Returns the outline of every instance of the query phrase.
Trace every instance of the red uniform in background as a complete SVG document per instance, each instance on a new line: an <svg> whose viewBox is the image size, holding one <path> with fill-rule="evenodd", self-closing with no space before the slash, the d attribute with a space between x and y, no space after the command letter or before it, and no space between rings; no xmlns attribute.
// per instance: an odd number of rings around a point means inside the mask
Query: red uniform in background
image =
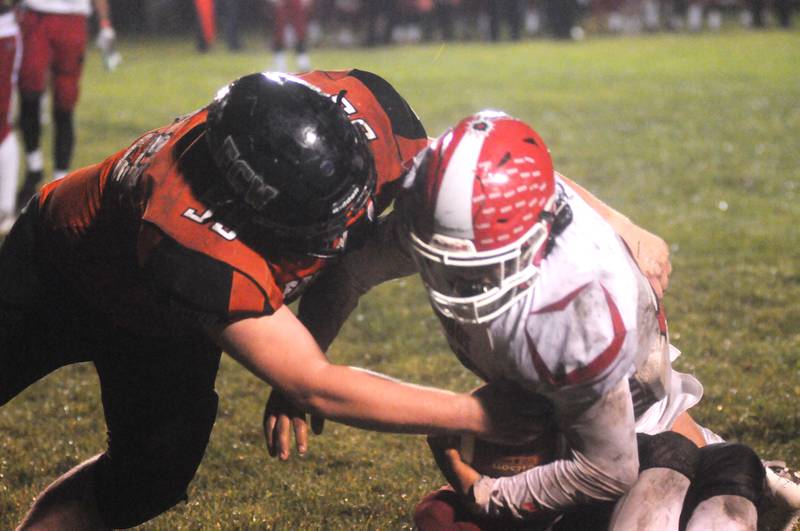
<svg viewBox="0 0 800 531"><path fill-rule="evenodd" d="M20 39L19 29L9 2L0 2L0 235L6 235L16 217L16 196L18 181L19 159L17 142L13 130L11 111L11 104L16 84L22 48Z"/></svg>
<svg viewBox="0 0 800 531"><path fill-rule="evenodd" d="M216 27L215 4L214 0L194 0L195 7L197 15L199 32L198 39L198 45L201 51L205 51L213 44L216 39Z"/></svg>
<svg viewBox="0 0 800 531"><path fill-rule="evenodd" d="M23 54L19 80L20 100L20 125L25 146L27 171L25 182L18 198L20 204L24 203L35 191L43 176L43 156L40 149L41 125L41 98L49 83L52 89L54 136L54 178L58 179L66 175L72 158L75 139L73 114L79 95L79 83L88 37L87 22L92 10L92 1L97 11L101 30L98 39L98 44L108 48L114 40L114 31L110 24L107 0L22 0L22 24Z"/></svg>
<svg viewBox="0 0 800 531"><path fill-rule="evenodd" d="M275 69L279 71L286 71L287 67L285 51L286 45L286 36L289 26L293 29L295 37L295 49L297 56L297 71L307 71L311 68L307 50L307 35L308 23L312 5L312 0L269 0L272 5L273 31L272 48L275 55Z"/></svg>

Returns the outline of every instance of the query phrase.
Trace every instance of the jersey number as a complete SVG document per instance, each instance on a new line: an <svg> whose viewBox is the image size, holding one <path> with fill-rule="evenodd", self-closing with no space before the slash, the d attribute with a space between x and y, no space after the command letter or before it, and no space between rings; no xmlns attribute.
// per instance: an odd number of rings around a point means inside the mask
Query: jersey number
<svg viewBox="0 0 800 531"><path fill-rule="evenodd" d="M199 224L205 224L209 222L213 216L213 211L210 209L206 209L203 213L199 214L194 208L189 208L181 215L184 217ZM215 222L210 225L210 230L228 241L234 241L237 237L237 233L233 230L227 228L219 222Z"/></svg>
<svg viewBox="0 0 800 531"><path fill-rule="evenodd" d="M355 119L352 119L351 122L361 128L367 140L370 141L377 139L377 135L372 127L368 124L366 120L362 118ZM346 114L350 116L357 113L358 109L344 96L340 98L337 94L331 97L334 102L338 102L342 107Z"/></svg>

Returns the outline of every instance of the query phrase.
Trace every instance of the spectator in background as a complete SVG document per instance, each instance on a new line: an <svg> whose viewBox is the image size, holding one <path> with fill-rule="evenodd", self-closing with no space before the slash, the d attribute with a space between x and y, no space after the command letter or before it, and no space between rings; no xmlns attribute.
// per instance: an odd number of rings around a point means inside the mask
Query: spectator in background
<svg viewBox="0 0 800 531"><path fill-rule="evenodd" d="M365 45L369 47L379 45L386 45L391 42L393 30L397 24L399 15L398 10L397 0L370 0L364 3L364 13L367 23Z"/></svg>
<svg viewBox="0 0 800 531"><path fill-rule="evenodd" d="M425 41L434 40L437 27L440 32L440 38L445 41L449 41L453 39L454 35L454 20L456 19L458 8L461 4L461 0L432 0L427 3L428 12L423 14L423 37Z"/></svg>
<svg viewBox="0 0 800 531"><path fill-rule="evenodd" d="M507 20L510 28L510 38L517 41L520 37L522 28L525 18L525 0L489 0L488 5L489 11L490 35L491 41L498 41L500 38L500 27L501 19ZM558 4L563 3L559 1Z"/></svg>
<svg viewBox="0 0 800 531"><path fill-rule="evenodd" d="M307 49L307 35L308 21L311 8L312 0L268 0L272 4L273 24L273 36L272 47L274 55L273 69L282 72L286 72L288 66L286 52L287 30L290 25L294 33L294 42L296 53L296 62L297 70L304 72L310 70L311 64Z"/></svg>
<svg viewBox="0 0 800 531"><path fill-rule="evenodd" d="M773 4L778 21L783 28L787 28L791 27L791 0L774 0ZM760 28L765 26L765 18L764 14L765 0L748 0L748 5L752 18L752 26Z"/></svg>
<svg viewBox="0 0 800 531"><path fill-rule="evenodd" d="M41 99L49 80L52 88L54 136L54 167L53 178L57 180L65 176L68 172L74 149L74 111L79 95L79 83L88 36L87 21L94 5L99 23L98 46L106 50L112 49L115 33L110 21L110 13L107 0L75 0L68 2L57 0L22 0L21 24L23 48L22 60L19 80L20 110L19 122L23 137L26 160L26 172L25 181L17 199L18 206L23 206L33 194L43 177L43 157L40 146L41 128Z"/></svg>
<svg viewBox="0 0 800 531"><path fill-rule="evenodd" d="M461 3L461 0L435 0L435 15L442 34L442 39L446 41L452 40L454 36L454 27L453 22L456 17L456 13Z"/></svg>
<svg viewBox="0 0 800 531"><path fill-rule="evenodd" d="M575 0L544 0L543 5L545 15L549 29L553 36L559 39L570 39L572 28L575 27L578 13L578 9Z"/></svg>
<svg viewBox="0 0 800 531"><path fill-rule="evenodd" d="M7 234L16 218L16 196L18 183L19 155L16 137L13 130L11 118L11 103L16 85L21 49L19 29L9 0L3 0L0 4L0 236Z"/></svg>
<svg viewBox="0 0 800 531"><path fill-rule="evenodd" d="M687 28L691 31L699 31L703 29L705 19L708 29L718 31L721 27L722 17L718 2L711 0L693 0L689 2L687 10Z"/></svg>
<svg viewBox="0 0 800 531"><path fill-rule="evenodd" d="M194 0L196 17L197 17L197 50L202 53L208 51L214 43L216 39L216 26L215 5L214 0Z"/></svg>
<svg viewBox="0 0 800 531"><path fill-rule="evenodd" d="M237 51L242 48L241 33L241 14L242 0L222 0L219 5L220 17L223 29L224 37L228 47L232 51Z"/></svg>

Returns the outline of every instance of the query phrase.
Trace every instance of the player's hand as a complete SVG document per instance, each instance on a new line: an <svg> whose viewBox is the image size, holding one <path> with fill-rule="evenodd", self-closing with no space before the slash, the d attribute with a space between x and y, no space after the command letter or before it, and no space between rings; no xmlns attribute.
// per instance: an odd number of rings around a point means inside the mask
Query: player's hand
<svg viewBox="0 0 800 531"><path fill-rule="evenodd" d="M116 34L114 29L110 26L103 26L100 30L97 36L96 43L97 47L104 53L111 53L116 38Z"/></svg>
<svg viewBox="0 0 800 531"><path fill-rule="evenodd" d="M497 443L516 444L532 441L541 437L542 433L551 429L552 411L551 405L544 400L534 398L520 389L506 385L492 384L486 384L474 390L472 394L479 399L490 420L491 428L485 433L478 434L482 439Z"/></svg>
<svg viewBox="0 0 800 531"><path fill-rule="evenodd" d="M460 438L456 436L428 436L427 441L437 465L447 481L457 492L463 495L467 495L471 487L479 478L480 474L469 465L463 461L458 449Z"/></svg>
<svg viewBox="0 0 800 531"><path fill-rule="evenodd" d="M669 284L669 278L672 268L669 257L670 252L667 243L660 237L630 222L628 225L618 232L630 249L641 271L649 281L658 298L661 299Z"/></svg>
<svg viewBox="0 0 800 531"><path fill-rule="evenodd" d="M298 454L302 456L306 454L308 446L308 426L305 413L297 407L281 393L273 389L265 407L263 418L263 428L269 455L287 461L291 453L291 439L293 431ZM324 419L312 415L312 429L315 434L321 434L324 427Z"/></svg>

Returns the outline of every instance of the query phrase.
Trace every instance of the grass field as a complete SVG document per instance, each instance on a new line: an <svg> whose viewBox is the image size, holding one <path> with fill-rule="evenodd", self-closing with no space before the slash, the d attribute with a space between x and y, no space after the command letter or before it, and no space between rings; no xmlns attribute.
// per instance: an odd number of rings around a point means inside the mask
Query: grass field
<svg viewBox="0 0 800 531"><path fill-rule="evenodd" d="M726 437L751 444L765 457L782 458L800 467L800 68L800 32L728 32L718 35L670 35L598 39L575 43L534 41L513 45L452 44L369 50L326 50L313 53L315 67L334 69L354 66L375 71L389 79L416 109L432 136L466 114L485 107L500 108L531 122L550 145L557 168L671 243L674 272L666 301L673 343L684 352L677 367L697 374L705 384L706 396L694 416ZM227 358L218 377L220 412L206 457L191 488L189 501L143 527L147 529L409 529L414 504L425 492L442 483L421 437L372 434L329 423L305 459L280 464L267 458L260 430L260 416L269 389ZM103 72L96 54L88 58L78 116L76 166L97 161L129 143L137 134L207 102L219 86L243 73L269 67L270 57L253 43L247 52L232 56L220 50L200 57L187 41L123 42L124 65L114 74ZM65 368L27 390L0 411L0 529L12 528L38 491L60 473L103 448L105 435L96 379L91 365ZM331 356L339 362L367 366L408 380L464 391L477 383L450 355L416 277L384 285L366 297L332 348Z"/></svg>

